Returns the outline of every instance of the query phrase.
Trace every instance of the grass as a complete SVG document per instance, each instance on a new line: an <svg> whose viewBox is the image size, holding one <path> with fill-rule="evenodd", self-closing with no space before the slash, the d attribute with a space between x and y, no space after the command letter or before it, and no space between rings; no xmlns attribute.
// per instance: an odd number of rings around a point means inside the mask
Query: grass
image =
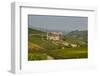
<svg viewBox="0 0 100 76"><path fill-rule="evenodd" d="M46 60L47 59L47 55L42 53L28 53L28 60L32 61L33 60Z"/></svg>
<svg viewBox="0 0 100 76"><path fill-rule="evenodd" d="M47 54L53 57L55 59L66 59L79 58L87 58L88 56L88 52L86 47L82 48L83 47L78 48L70 48L62 49L58 49L46 52L49 53Z"/></svg>
<svg viewBox="0 0 100 76"><path fill-rule="evenodd" d="M49 50L58 49L59 47L59 46L55 44L48 40L44 39L42 40L41 38L37 38L33 36L32 35L29 39L29 42L31 42L40 46L41 47L45 48L45 50Z"/></svg>
<svg viewBox="0 0 100 76"><path fill-rule="evenodd" d="M88 52L87 45L85 46L73 48L71 46L70 48L66 47L64 49L60 48L63 46L59 43L61 43L60 41L58 42L48 40L47 41L45 37L43 38L42 39L42 35L47 35L45 34L47 33L36 30L34 30L30 29L29 32L29 34L42 34L40 35L29 35L28 38L28 59L29 61L38 60L48 60L48 56L52 57L54 59L71 59L84 58L88 58ZM71 43L75 43L79 42L81 45L81 42L77 40L74 40L70 38L67 38L67 40L64 40Z"/></svg>
<svg viewBox="0 0 100 76"><path fill-rule="evenodd" d="M34 53L31 53L31 58L30 56L30 52L29 54L29 58L28 56L29 60L36 60L34 59L39 60L47 60L47 58L45 57L50 56L54 58L52 59L70 59L83 58L88 58L88 52L86 47L82 47L84 48L81 47L79 48L73 48L59 49L53 50L43 51L45 52L37 51L39 52L35 51Z"/></svg>

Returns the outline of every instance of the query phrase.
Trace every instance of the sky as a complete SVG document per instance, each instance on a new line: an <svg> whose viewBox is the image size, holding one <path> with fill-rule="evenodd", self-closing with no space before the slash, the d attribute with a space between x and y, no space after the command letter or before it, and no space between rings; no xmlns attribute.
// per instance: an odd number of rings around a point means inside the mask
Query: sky
<svg viewBox="0 0 100 76"><path fill-rule="evenodd" d="M87 28L88 24L88 17L84 17L74 16L60 16L46 15L28 15L28 27L37 28L42 28L46 30L52 30L63 31L67 31L65 32L69 31L82 30L87 30L88 26Z"/></svg>

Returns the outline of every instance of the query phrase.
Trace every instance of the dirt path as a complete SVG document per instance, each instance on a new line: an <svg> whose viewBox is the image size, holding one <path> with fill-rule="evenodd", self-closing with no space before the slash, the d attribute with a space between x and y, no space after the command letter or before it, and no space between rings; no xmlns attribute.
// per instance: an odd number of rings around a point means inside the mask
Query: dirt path
<svg viewBox="0 0 100 76"><path fill-rule="evenodd" d="M54 58L50 56L46 57L49 59L47 60L53 60Z"/></svg>

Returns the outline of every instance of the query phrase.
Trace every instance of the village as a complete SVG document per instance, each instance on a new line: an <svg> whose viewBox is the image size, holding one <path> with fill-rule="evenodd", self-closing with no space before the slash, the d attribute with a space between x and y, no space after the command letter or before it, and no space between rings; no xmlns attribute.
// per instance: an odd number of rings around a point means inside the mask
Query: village
<svg viewBox="0 0 100 76"><path fill-rule="evenodd" d="M63 33L61 32L47 32L46 36L46 40L51 40L54 44L58 43L57 44L59 43L63 45L62 49L64 49L66 47L71 47L75 48L76 47L81 47L79 45L74 43L75 44L71 43L67 43L69 42L63 40ZM35 35L40 36L41 36L41 40L45 40L44 36L45 38L45 35L41 34L36 34L32 33L34 34L30 34L30 36L37 36ZM64 48L64 46L65 46L65 47Z"/></svg>
<svg viewBox="0 0 100 76"><path fill-rule="evenodd" d="M79 39L74 39L69 37L67 33L67 35L62 32L54 31L47 31L32 29L29 28L28 41L28 52L29 60L47 60L58 59L62 59L77 58L83 58L88 56L87 53L87 45L86 45L87 43L83 41L77 40ZM86 44L83 44L84 43Z"/></svg>
<svg viewBox="0 0 100 76"><path fill-rule="evenodd" d="M75 44L69 43L63 40L63 33L61 32L50 32L48 33L47 34L47 40L51 40L56 42L59 41L64 45L62 48L63 50L65 45L67 48L68 46L73 47L81 47L79 45Z"/></svg>

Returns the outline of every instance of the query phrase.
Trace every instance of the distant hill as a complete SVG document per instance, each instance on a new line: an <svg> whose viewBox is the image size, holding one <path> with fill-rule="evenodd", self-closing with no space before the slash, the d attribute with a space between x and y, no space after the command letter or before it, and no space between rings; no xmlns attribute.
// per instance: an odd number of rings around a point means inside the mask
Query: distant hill
<svg viewBox="0 0 100 76"><path fill-rule="evenodd" d="M40 30L29 28L28 29L28 33L30 34L34 34L35 32L35 34L39 33L39 34L43 33L47 33L45 32Z"/></svg>
<svg viewBox="0 0 100 76"><path fill-rule="evenodd" d="M88 31L80 31L76 30L76 31L69 32L68 34L63 34L62 38L63 40L64 41L71 44L81 44L79 45L83 44L81 45L86 44L88 43L87 39L87 35ZM35 41L37 42L35 43L40 42L39 44L39 46L42 40L40 39L45 39L45 40L43 40L42 44L46 42L46 43L51 44L53 45L53 43L49 43L51 42L47 41L46 38L47 32L45 32L41 30L30 28L28 28L28 32L30 36L29 37L29 42L31 39L34 43L35 40L37 40L39 41ZM39 38L40 40L38 40ZM54 46L55 46L56 45L54 45Z"/></svg>
<svg viewBox="0 0 100 76"><path fill-rule="evenodd" d="M63 34L67 34L71 31L64 30L60 30L56 29L57 30L53 29L49 29L45 27L32 26L29 26L29 30L32 29L41 30L39 31L46 32L62 32Z"/></svg>
<svg viewBox="0 0 100 76"><path fill-rule="evenodd" d="M65 36L72 38L79 40L81 40L87 42L88 36L88 31L87 30L81 31L77 30L75 31L70 32Z"/></svg>

